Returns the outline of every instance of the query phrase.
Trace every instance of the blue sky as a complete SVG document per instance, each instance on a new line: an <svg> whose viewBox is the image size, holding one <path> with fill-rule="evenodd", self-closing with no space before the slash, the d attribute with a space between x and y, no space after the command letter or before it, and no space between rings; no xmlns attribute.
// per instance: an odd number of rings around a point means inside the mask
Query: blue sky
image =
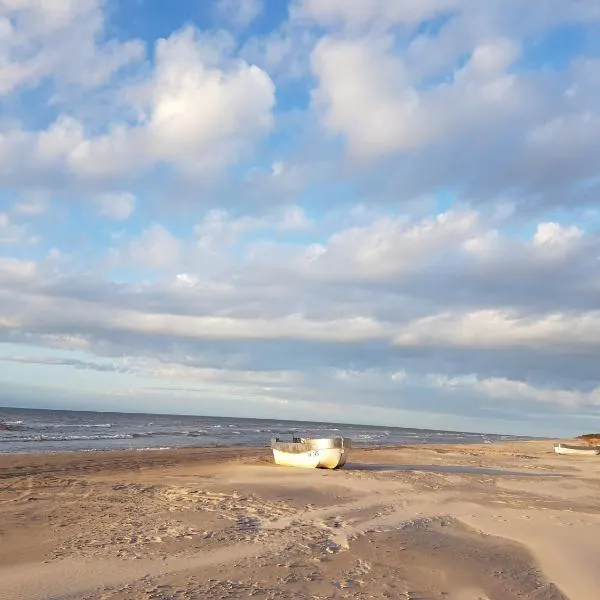
<svg viewBox="0 0 600 600"><path fill-rule="evenodd" d="M600 239L598 234L600 171L600 10L595 0L575 2L434 0L430 1L252 0L179 1L25 0L0 7L0 405L292 418L539 434L569 434L600 427Z"/></svg>

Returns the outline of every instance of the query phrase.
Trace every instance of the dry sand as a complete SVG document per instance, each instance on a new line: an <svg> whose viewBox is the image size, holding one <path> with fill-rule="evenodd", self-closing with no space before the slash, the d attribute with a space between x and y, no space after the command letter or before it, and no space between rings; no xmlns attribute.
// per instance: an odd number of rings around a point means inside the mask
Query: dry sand
<svg viewBox="0 0 600 600"><path fill-rule="evenodd" d="M260 599L379 598L422 600L597 600L600 596L600 457L553 456L551 442L533 442L460 446L423 446L354 450L346 467L339 471L305 470L273 466L267 450L212 449L136 452L77 453L57 455L0 455L0 600L99 600L256 598Z"/></svg>

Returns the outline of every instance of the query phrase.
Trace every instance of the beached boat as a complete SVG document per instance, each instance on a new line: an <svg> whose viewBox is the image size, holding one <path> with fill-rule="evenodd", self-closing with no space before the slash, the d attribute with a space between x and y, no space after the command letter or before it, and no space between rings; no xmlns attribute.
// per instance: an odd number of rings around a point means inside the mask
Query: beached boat
<svg viewBox="0 0 600 600"><path fill-rule="evenodd" d="M341 437L327 438L309 438L293 437L291 441L285 441L277 437L272 439L271 446L275 463L279 465L309 468L319 468L336 469L341 467L346 463L347 450L350 446L350 439Z"/></svg>
<svg viewBox="0 0 600 600"><path fill-rule="evenodd" d="M567 455L600 455L600 447L580 446L571 445L563 444L555 444L554 447L554 452L558 454Z"/></svg>

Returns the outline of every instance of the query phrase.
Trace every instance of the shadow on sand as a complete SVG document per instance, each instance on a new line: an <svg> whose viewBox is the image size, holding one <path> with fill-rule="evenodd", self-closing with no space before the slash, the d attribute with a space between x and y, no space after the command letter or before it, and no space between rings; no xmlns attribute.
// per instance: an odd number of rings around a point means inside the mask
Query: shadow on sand
<svg viewBox="0 0 600 600"><path fill-rule="evenodd" d="M374 471L378 472L391 471L402 471L406 472L421 471L438 473L443 474L463 474L472 475L516 477L564 477L565 475L561 473L535 473L523 471L515 471L482 467L478 467L445 465L408 465L347 463L344 467L344 471Z"/></svg>

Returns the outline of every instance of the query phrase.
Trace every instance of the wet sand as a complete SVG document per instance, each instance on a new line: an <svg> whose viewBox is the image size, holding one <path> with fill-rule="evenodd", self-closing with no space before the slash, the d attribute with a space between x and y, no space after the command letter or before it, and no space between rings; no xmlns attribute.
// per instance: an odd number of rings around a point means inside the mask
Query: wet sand
<svg viewBox="0 0 600 600"><path fill-rule="evenodd" d="M418 446L353 450L348 464L340 471L304 470L274 466L268 449L194 449L34 455L0 455L0 598L13 600L66 599L106 600L258 598L262 599L375 598L422 600L596 600L600 586L600 457L555 456L550 441L462 446Z"/></svg>

